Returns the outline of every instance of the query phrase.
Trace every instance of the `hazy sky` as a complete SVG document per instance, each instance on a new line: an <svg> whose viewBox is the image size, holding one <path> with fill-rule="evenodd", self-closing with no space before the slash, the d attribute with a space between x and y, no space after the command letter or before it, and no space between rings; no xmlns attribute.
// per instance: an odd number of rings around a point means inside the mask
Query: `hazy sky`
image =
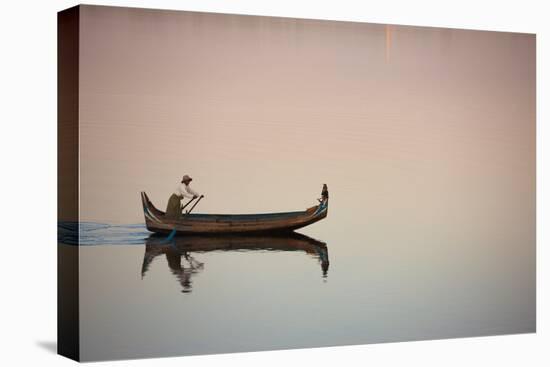
<svg viewBox="0 0 550 367"><path fill-rule="evenodd" d="M458 207L487 212L487 216L514 209L522 220L534 210L535 131L535 35L338 22L85 6L81 13L80 92L81 220L136 222L143 221L139 192L144 189L158 207L164 210L168 197L183 174L194 176L194 188L207 196L196 210L204 212L256 212L298 210L313 205L323 183L327 183L331 192L331 207L340 206L335 215L346 215L346 223L361 213L419 215L421 208L432 213Z"/></svg>

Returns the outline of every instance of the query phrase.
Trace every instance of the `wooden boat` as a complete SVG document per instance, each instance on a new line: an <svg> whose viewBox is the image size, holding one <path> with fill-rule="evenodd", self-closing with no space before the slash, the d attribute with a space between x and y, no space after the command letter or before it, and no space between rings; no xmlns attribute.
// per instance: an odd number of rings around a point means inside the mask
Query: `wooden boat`
<svg viewBox="0 0 550 367"><path fill-rule="evenodd" d="M159 233L171 233L174 229L180 234L214 234L273 233L290 232L316 222L325 218L328 212L328 191L325 186L320 204L303 211L259 214L183 214L180 219L170 219L165 217L165 213L153 205L145 192L141 192L141 196L146 226L149 231Z"/></svg>
<svg viewBox="0 0 550 367"><path fill-rule="evenodd" d="M146 241L145 251L141 269L141 276L144 278L155 258L164 255L170 270L177 278L182 287L182 292L190 292L192 287L192 279L194 275L204 270L203 263L195 259L195 254L205 253L215 251L252 251L275 252L290 251L298 253L305 253L320 263L323 278L327 277L329 266L328 248L325 243L298 233L293 232L288 234L272 235L192 235L178 236L167 242L167 237L157 234L152 234ZM185 266L181 261L185 259Z"/></svg>

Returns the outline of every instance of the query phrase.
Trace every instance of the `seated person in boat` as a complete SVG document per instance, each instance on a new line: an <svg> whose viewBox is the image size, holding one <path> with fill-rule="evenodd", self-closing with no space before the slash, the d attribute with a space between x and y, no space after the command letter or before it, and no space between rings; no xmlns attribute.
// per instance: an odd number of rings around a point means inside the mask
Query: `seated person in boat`
<svg viewBox="0 0 550 367"><path fill-rule="evenodd" d="M322 193L321 192L321 197L320 199L316 199L321 203L322 203L328 200L329 196L328 192L328 188L326 184L323 184Z"/></svg>
<svg viewBox="0 0 550 367"><path fill-rule="evenodd" d="M200 196L199 193L195 192L189 185L192 179L189 175L184 175L180 183L177 187L174 192L170 197L168 201L166 212L166 218L177 219L181 217L182 213L182 207L181 200L185 198L194 199Z"/></svg>

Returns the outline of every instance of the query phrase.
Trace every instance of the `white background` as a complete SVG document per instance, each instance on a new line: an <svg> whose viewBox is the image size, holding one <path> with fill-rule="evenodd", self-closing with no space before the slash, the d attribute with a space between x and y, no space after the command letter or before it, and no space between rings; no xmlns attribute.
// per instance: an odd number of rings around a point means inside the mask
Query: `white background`
<svg viewBox="0 0 550 367"><path fill-rule="evenodd" d="M73 1L3 1L0 14L0 92L0 107L1 207L2 238L0 242L1 319L0 364L5 365L69 365L74 363L55 354L56 318L56 12L78 3ZM344 0L332 1L278 0L250 1L127 1L90 1L97 4L325 19L537 33L537 108L538 288L538 321L537 334L372 345L272 352L109 362L103 362L96 365L141 366L172 366L184 364L193 366L232 365L246 366L290 364L303 364L320 366L339 365L416 365L420 366L547 365L550 358L545 350L550 344L548 328L548 252L545 245L550 237L544 224L548 223L549 149L548 107L550 30L544 1L421 0L351 1ZM30 201L36 204L30 213Z"/></svg>

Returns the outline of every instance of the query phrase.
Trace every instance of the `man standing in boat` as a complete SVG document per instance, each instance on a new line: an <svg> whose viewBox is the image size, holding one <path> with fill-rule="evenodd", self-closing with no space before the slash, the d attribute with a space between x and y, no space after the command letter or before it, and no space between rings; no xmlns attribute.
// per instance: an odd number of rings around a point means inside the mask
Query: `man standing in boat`
<svg viewBox="0 0 550 367"><path fill-rule="evenodd" d="M194 191L189 185L192 179L189 175L184 175L180 183L174 192L170 197L168 201L166 212L166 217L169 218L176 219L180 217L182 213L182 207L181 200L185 198L194 199L200 196L200 194Z"/></svg>

